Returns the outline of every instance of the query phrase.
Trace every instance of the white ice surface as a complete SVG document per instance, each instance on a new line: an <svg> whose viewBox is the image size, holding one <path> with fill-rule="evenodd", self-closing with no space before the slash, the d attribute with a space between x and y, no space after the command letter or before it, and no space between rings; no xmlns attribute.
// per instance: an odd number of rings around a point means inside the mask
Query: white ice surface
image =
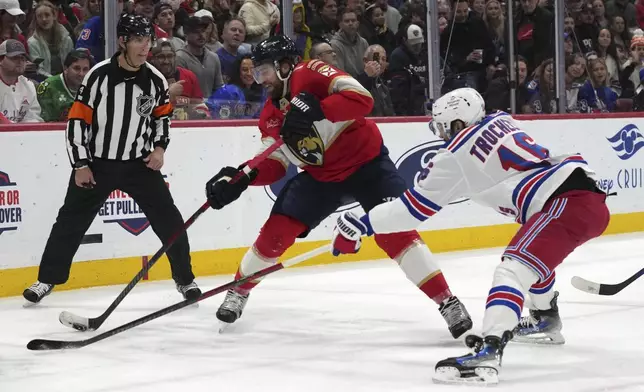
<svg viewBox="0 0 644 392"><path fill-rule="evenodd" d="M63 391L67 392L262 391L453 391L473 388L432 384L433 365L445 357L466 354L461 342L452 340L434 304L409 283L393 261L378 261L285 270L268 277L252 294L242 320L224 334L218 334L215 313L222 295L202 301L199 307L184 309L85 348L65 351L33 352L26 350L27 341L36 338L72 340L88 338L180 300L171 281L143 283L132 292L99 331L83 333L64 328L56 318L64 309L89 318L99 315L117 295L122 286L53 293L37 307L24 309L22 297L0 299L0 392ZM511 344L507 347L498 391L644 391L644 278L611 298L579 292L568 283L573 275L608 283L620 282L644 266L644 234L604 237L579 248L557 271L566 344L558 347L539 347ZM436 255L454 293L465 302L479 331L485 299L501 249ZM202 289L209 289L228 281L230 277L197 278Z"/></svg>

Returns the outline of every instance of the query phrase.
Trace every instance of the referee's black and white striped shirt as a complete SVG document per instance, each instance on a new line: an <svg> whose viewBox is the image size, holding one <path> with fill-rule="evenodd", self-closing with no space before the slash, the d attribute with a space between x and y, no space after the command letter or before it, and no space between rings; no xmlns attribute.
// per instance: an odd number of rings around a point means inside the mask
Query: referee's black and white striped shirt
<svg viewBox="0 0 644 392"><path fill-rule="evenodd" d="M136 72L126 71L118 65L118 55L99 63L89 71L79 89L68 116L67 135L67 149L72 166L77 167L85 165L94 158L117 160L133 160L149 154L153 148L159 146L165 149L169 142L169 127L173 109L169 99L168 84L164 76L155 68L147 62Z"/></svg>

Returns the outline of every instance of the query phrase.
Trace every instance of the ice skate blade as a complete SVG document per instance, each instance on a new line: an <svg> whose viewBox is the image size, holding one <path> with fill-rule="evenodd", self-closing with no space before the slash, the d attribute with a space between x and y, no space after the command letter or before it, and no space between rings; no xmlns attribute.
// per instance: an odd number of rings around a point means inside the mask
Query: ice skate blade
<svg viewBox="0 0 644 392"><path fill-rule="evenodd" d="M455 385L462 385L480 387L495 386L499 382L497 369L489 367L480 367L474 368L473 373L464 377L462 376L460 371L454 367L447 366L437 368L432 379L433 382L438 384Z"/></svg>
<svg viewBox="0 0 644 392"><path fill-rule="evenodd" d="M94 329L89 327L89 322L88 318L78 316L72 313L66 311L60 312L59 319L60 323L67 327L75 329L82 332L87 331L93 331Z"/></svg>
<svg viewBox="0 0 644 392"><path fill-rule="evenodd" d="M32 308L40 304L38 303L40 302L34 302L36 303L26 300L25 300L22 306L22 307L26 309L28 308Z"/></svg>
<svg viewBox="0 0 644 392"><path fill-rule="evenodd" d="M561 345L565 344L565 339L559 331L555 333L542 333L531 335L523 336L515 335L511 341L514 343L526 344L541 345Z"/></svg>
<svg viewBox="0 0 644 392"><path fill-rule="evenodd" d="M221 334L225 333L228 329L229 330L232 325L232 323L228 323L221 321L219 321L218 333Z"/></svg>

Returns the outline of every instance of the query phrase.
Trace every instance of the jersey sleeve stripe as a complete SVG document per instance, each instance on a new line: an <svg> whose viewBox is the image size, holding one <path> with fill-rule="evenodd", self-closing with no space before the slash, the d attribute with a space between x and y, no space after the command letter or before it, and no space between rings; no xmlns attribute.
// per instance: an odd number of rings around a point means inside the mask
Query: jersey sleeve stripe
<svg viewBox="0 0 644 392"><path fill-rule="evenodd" d="M79 101L75 101L72 105L68 115L68 120L81 120L85 122L85 124L90 125L92 124L93 116L93 109L84 103Z"/></svg>
<svg viewBox="0 0 644 392"><path fill-rule="evenodd" d="M160 118L164 116L168 116L172 114L173 110L172 104L168 103L157 107L153 110L153 116L157 118Z"/></svg>
<svg viewBox="0 0 644 392"><path fill-rule="evenodd" d="M408 210L411 215L419 221L424 222L428 217L422 214L414 207L406 196L406 194L404 194L399 198Z"/></svg>
<svg viewBox="0 0 644 392"><path fill-rule="evenodd" d="M573 155L565 159L557 165L542 169L532 175L527 177L521 181L513 193L513 203L519 212L518 221L520 223L525 223L530 204L536 193L541 185L557 171L569 163L575 163L588 164L581 155Z"/></svg>
<svg viewBox="0 0 644 392"><path fill-rule="evenodd" d="M413 189L409 189L402 195L402 199L407 201L409 203L405 203L407 206L413 208L414 212L417 213L423 217L422 221L423 221L440 211L441 208L437 205L421 195Z"/></svg>
<svg viewBox="0 0 644 392"><path fill-rule="evenodd" d="M436 212L440 211L442 209L441 208L438 204L434 203L414 189L415 188L411 188L407 190L413 195L415 199L419 201L420 203Z"/></svg>

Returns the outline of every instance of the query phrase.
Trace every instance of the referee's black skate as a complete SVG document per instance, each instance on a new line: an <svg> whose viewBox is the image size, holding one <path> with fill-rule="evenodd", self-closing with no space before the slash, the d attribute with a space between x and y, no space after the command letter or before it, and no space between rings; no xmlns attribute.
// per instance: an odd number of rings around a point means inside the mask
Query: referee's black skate
<svg viewBox="0 0 644 392"><path fill-rule="evenodd" d="M216 314L217 319L221 322L220 328L220 332L223 332L227 326L233 323L241 317L244 308L248 300L249 294L242 295L231 288L227 293L224 301L219 308Z"/></svg>
<svg viewBox="0 0 644 392"><path fill-rule="evenodd" d="M455 339L459 337L472 328L473 324L470 316L465 307L456 296L451 296L445 300L440 304L439 311L447 323L449 331Z"/></svg>
<svg viewBox="0 0 644 392"><path fill-rule="evenodd" d="M191 300L196 299L200 297L202 293L197 285L194 281L186 285L182 285L178 284L176 285L178 292L183 295L184 300Z"/></svg>
<svg viewBox="0 0 644 392"><path fill-rule="evenodd" d="M562 325L558 310L557 301L559 293L555 291L554 296L550 303L551 308L547 310L538 310L530 309L528 316L522 317L517 326L513 331L514 337L513 342L524 343L552 345L565 344L565 339L561 333Z"/></svg>
<svg viewBox="0 0 644 392"><path fill-rule="evenodd" d="M29 287L30 288L25 289L23 293L23 297L28 301L33 304L39 303L43 298L51 293L55 285L51 284L43 283L36 281L36 282Z"/></svg>
<svg viewBox="0 0 644 392"><path fill-rule="evenodd" d="M478 341L465 342L473 349L473 353L457 357L452 357L440 361L436 364L433 379L434 383L450 384L493 385L498 383L498 375L500 371L502 362L503 351L508 341L512 339L512 332L506 331L501 337L495 336L486 336L485 338L473 337Z"/></svg>

